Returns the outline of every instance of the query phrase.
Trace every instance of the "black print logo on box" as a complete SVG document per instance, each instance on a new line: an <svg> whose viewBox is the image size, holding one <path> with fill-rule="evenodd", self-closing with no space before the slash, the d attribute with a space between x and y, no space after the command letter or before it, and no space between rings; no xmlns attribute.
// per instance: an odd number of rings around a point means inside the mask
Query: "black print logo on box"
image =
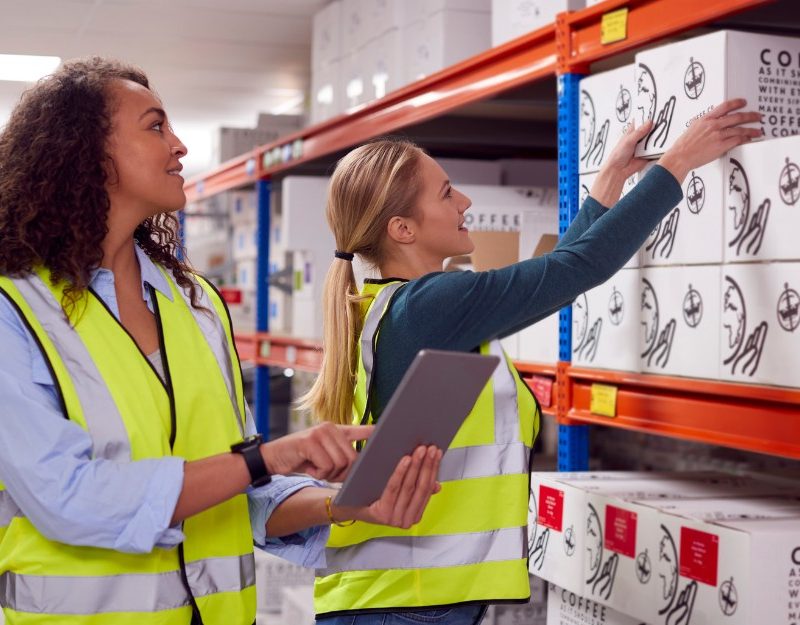
<svg viewBox="0 0 800 625"><path fill-rule="evenodd" d="M616 116L619 122L623 123L627 122L630 116L632 100L630 91L622 84L616 98L615 107Z"/></svg>
<svg viewBox="0 0 800 625"><path fill-rule="evenodd" d="M609 320L613 325L618 326L622 323L624 316L624 299L621 293L613 286L612 294L609 300Z"/></svg>
<svg viewBox="0 0 800 625"><path fill-rule="evenodd" d="M658 104L657 91L655 82L652 72L646 65L639 63L637 67L637 76L636 80L637 88L636 110L637 114L637 126L649 120L654 120L654 125L645 140L645 149L654 148L662 148L666 143L674 114L676 101L675 95L669 98L662 109L656 113Z"/></svg>
<svg viewBox="0 0 800 625"><path fill-rule="evenodd" d="M585 293L577 297L573 305L572 312L573 317L572 322L574 353L577 359L589 362L593 362L596 356L602 328L602 318L597 318L589 328L589 319L588 302Z"/></svg>
<svg viewBox="0 0 800 625"><path fill-rule="evenodd" d="M777 306L777 315L779 324L782 329L788 332L794 332L800 325L800 298L797 291L789 287L789 283L784 283L784 289L779 298Z"/></svg>
<svg viewBox="0 0 800 625"><path fill-rule="evenodd" d="M564 547L566 555L570 557L575 553L576 543L574 532L574 526L570 525L564 532Z"/></svg>
<svg viewBox="0 0 800 625"><path fill-rule="evenodd" d="M738 593L732 577L730 579L725 581L720 585L719 594L719 604L721 610L725 616L731 616L735 613L738 606Z"/></svg>
<svg viewBox="0 0 800 625"><path fill-rule="evenodd" d="M641 584L645 584L649 582L652 572L652 564L647 549L644 551L637 555L636 562L636 574L637 578Z"/></svg>
<svg viewBox="0 0 800 625"><path fill-rule="evenodd" d="M703 180L692 171L692 176L686 188L686 194L687 205L691 213L695 214L699 214L704 206L705 198L705 186Z"/></svg>
<svg viewBox="0 0 800 625"><path fill-rule="evenodd" d="M765 321L758 324L751 334L747 334L747 318L746 307L743 295L737 282L729 276L725 275L722 312L723 335L726 339L723 343L723 350L727 349L727 357L724 353L723 365L730 368L731 374L736 375L737 369L741 364L740 374L751 377L757 372L763 352L768 330L768 325Z"/></svg>
<svg viewBox="0 0 800 625"><path fill-rule="evenodd" d="M607 560L603 561L603 550L604 546L602 522L596 510L592 504L587 504L588 509L585 541L586 547L587 578L586 582L591 588L591 594L607 601L612 592L619 561L619 554L615 553L609 556Z"/></svg>
<svg viewBox="0 0 800 625"><path fill-rule="evenodd" d="M596 127L597 121L595 107L590 94L585 91L581 91L580 113L581 117L581 145L582 151L581 160L585 167L590 169L599 167L603 158L607 142L610 126L610 120L606 119L597 130Z"/></svg>
<svg viewBox="0 0 800 625"><path fill-rule="evenodd" d="M702 94L705 85L706 73L703 65L690 57L690 63L685 73L684 80L684 90L687 96L691 99L697 99Z"/></svg>
<svg viewBox="0 0 800 625"><path fill-rule="evenodd" d="M693 581L688 583L679 594L678 590L680 585L678 553L674 540L667 526L661 525L661 538L659 542L659 552L656 567L657 576L661 586L658 598L659 602L659 615L665 616L665 625L690 625L697 590L697 582Z"/></svg>
<svg viewBox="0 0 800 625"><path fill-rule="evenodd" d="M754 255L759 253L765 235L771 207L771 200L767 197L755 212L751 215L751 200L749 182L745 169L739 161L730 157L729 162L732 167L728 176L727 195L727 208L729 212L725 220L732 225L732 231L729 235L728 247L734 249L737 256L742 255L744 247L744 253Z"/></svg>
<svg viewBox="0 0 800 625"><path fill-rule="evenodd" d="M703 318L703 302L701 294L690 285L684 299L683 306L683 316L686 323L689 327L694 328L698 327Z"/></svg>
<svg viewBox="0 0 800 625"><path fill-rule="evenodd" d="M645 253L649 253L652 259L659 258L669 258L673 250L677 234L681 211L677 206L670 214L661 221L651 233L645 245Z"/></svg>
<svg viewBox="0 0 800 625"><path fill-rule="evenodd" d="M641 324L643 329L645 350L640 357L647 362L645 363L649 367L654 365L663 369L668 364L675 335L676 321L672 319L664 325L664 329L660 331L660 315L657 295L651 283L646 279L642 277L643 287L641 301Z"/></svg>
<svg viewBox="0 0 800 625"><path fill-rule="evenodd" d="M800 189L799 185L800 179L800 168L787 157L786 164L781 172L779 185L781 200L788 205L794 205L800 197Z"/></svg>

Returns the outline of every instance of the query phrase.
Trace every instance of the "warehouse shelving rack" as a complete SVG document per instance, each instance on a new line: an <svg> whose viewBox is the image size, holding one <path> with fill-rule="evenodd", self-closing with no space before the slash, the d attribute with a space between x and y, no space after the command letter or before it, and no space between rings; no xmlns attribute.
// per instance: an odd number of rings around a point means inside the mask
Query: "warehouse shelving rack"
<svg viewBox="0 0 800 625"><path fill-rule="evenodd" d="M224 191L257 183L259 203L260 254L258 284L266 285L270 178L373 137L436 118L461 107L555 75L558 82L559 227L563 233L578 211L577 144L579 84L592 63L730 16L776 2L772 0L609 0L583 10L559 15L555 23L479 55L326 122L308 128L225 163L213 172L188 181L185 188L190 202ZM554 416L559 424L559 470L580 470L588 467L588 426L598 424L800 459L800 390L576 368L571 366L571 310L561 312L559 332L559 364L517 363L524 379L540 394L553 396L545 412ZM257 334L236 336L240 356L257 364L256 410L260 431L268 431L268 365L318 372L321 359L321 346L318 342L269 334L267 323L267 288L258 289ZM627 30L623 39L609 44L602 43L603 20L616 11L625 11ZM592 395L597 385L612 388L617 395L612 418L591 411Z"/></svg>

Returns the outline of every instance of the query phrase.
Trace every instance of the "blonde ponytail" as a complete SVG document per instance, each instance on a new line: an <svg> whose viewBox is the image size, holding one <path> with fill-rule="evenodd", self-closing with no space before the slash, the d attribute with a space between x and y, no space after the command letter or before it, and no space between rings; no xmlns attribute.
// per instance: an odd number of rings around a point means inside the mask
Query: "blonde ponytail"
<svg viewBox="0 0 800 625"><path fill-rule="evenodd" d="M419 189L418 166L421 149L406 140L382 139L356 148L339 161L331 179L326 210L328 224L333 232L337 250L358 255L371 266L379 266L382 259L382 244L389 220L396 216L412 216ZM352 422L352 403L358 367L358 345L362 324L362 304L366 298L359 295L351 262L336 257L327 273L323 294L323 359L320 373L310 391L298 401L301 409L311 409L317 420L348 424Z"/></svg>

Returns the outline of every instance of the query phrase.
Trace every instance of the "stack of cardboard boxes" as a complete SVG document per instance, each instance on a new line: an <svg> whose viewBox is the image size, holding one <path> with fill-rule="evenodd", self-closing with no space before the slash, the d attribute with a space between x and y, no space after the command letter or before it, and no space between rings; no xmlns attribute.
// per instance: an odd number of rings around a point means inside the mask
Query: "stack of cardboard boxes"
<svg viewBox="0 0 800 625"><path fill-rule="evenodd" d="M715 104L732 97L746 97L749 109L762 112L764 140L739 147L717 161L691 172L684 182L684 199L660 222L640 251L641 270L622 270L608 282L578 298L573 307L573 362L582 366L715 379L798 386L800 379L795 374L800 352L800 262L800 250L791 235L800 224L798 197L800 138L796 136L800 114L800 39L722 31L638 53L634 72L628 67L585 79L583 94L610 93L611 83L632 94L632 117L638 125L651 118L656 125L638 147L639 155L656 160L694 120L708 114ZM582 96L581 137L586 138L581 162L602 150L606 122L593 112L599 107Z"/></svg>

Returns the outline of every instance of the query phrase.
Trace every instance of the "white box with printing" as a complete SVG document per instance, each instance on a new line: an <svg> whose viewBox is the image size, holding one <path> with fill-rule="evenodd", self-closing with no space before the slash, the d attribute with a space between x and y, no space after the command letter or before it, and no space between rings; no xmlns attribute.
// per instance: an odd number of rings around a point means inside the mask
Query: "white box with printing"
<svg viewBox="0 0 800 625"><path fill-rule="evenodd" d="M583 78L580 83L579 138L579 173L598 172L610 153L623 137L626 128L630 126L633 104L635 68L632 63L616 69L595 74Z"/></svg>
<svg viewBox="0 0 800 625"><path fill-rule="evenodd" d="M731 31L718 31L713 33L641 52L636 55L636 92L634 96L634 115L637 125L648 119L654 120L655 126L638 147L637 154L651 156L664 153L692 121L705 115L715 106L728 99L739 97L747 99L748 109L765 113L761 127L767 139L799 133L799 114L796 94L800 81L798 74L798 59L800 55L800 39Z"/></svg>
<svg viewBox="0 0 800 625"><path fill-rule="evenodd" d="M334 0L314 15L312 25L312 46L311 50L312 68L319 68L324 67L337 60L341 57L342 41L342 0Z"/></svg>
<svg viewBox="0 0 800 625"><path fill-rule="evenodd" d="M651 267L641 270L639 352L641 356L641 371L646 372L680 376L719 379L719 336L721 281L721 267L717 265L702 266Z"/></svg>
<svg viewBox="0 0 800 625"><path fill-rule="evenodd" d="M800 263L734 264L723 266L720 337L721 352L720 356L721 376L725 380L799 387L800 383L800 281Z"/></svg>
<svg viewBox="0 0 800 625"><path fill-rule="evenodd" d="M576 366L637 372L641 371L638 341L641 330L640 281L638 269L622 269L605 283L578 296L572 306L572 363Z"/></svg>
<svg viewBox="0 0 800 625"><path fill-rule="evenodd" d="M558 13L566 11L578 10L585 6L585 0L492 0L492 46L497 46L535 30L553 24Z"/></svg>
<svg viewBox="0 0 800 625"><path fill-rule="evenodd" d="M800 229L800 135L781 139L769 140L742 146L729 152L724 159L725 167L725 195L724 242L725 262L787 260L800 260L800 246L794 236Z"/></svg>

